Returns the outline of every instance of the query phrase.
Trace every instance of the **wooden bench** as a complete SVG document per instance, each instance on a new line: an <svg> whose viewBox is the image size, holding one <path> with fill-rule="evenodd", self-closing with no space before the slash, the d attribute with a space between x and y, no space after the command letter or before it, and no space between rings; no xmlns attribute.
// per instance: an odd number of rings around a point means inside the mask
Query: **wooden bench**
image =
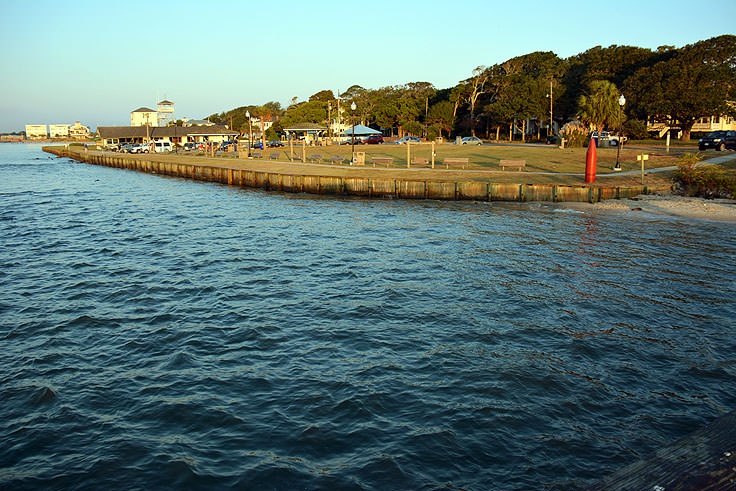
<svg viewBox="0 0 736 491"><path fill-rule="evenodd" d="M270 155L270 160L277 160L279 157L279 152L271 152Z"/></svg>
<svg viewBox="0 0 736 491"><path fill-rule="evenodd" d="M411 165L414 166L426 166L430 163L428 158L418 157L413 157L411 161Z"/></svg>
<svg viewBox="0 0 736 491"><path fill-rule="evenodd" d="M328 162L333 163L342 163L344 159L343 158L342 156L338 155L333 155L327 158Z"/></svg>
<svg viewBox="0 0 736 491"><path fill-rule="evenodd" d="M317 162L321 162L322 160L322 154L313 154L311 157L311 159L317 161Z"/></svg>
<svg viewBox="0 0 736 491"><path fill-rule="evenodd" d="M523 160L502 160L504 159L500 160L499 165L504 171L506 167L517 167L519 171L523 170L520 168L525 167L527 161Z"/></svg>
<svg viewBox="0 0 736 491"><path fill-rule="evenodd" d="M371 162L374 166L378 163L379 164L386 164L387 168L393 161L393 157L377 157L373 156L375 157L371 157Z"/></svg>
<svg viewBox="0 0 736 491"><path fill-rule="evenodd" d="M469 163L469 158L463 158L456 157L452 158L445 158L443 162L448 170L450 165L462 165L462 168L465 169Z"/></svg>
<svg viewBox="0 0 736 491"><path fill-rule="evenodd" d="M253 158L257 158L259 159L263 157L263 156L262 152L258 151L254 152L252 152L252 156Z"/></svg>

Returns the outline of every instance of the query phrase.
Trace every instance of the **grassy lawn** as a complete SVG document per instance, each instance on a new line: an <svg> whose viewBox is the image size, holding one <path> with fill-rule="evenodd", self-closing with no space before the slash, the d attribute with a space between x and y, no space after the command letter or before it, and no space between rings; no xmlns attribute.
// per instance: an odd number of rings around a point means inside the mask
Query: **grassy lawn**
<svg viewBox="0 0 736 491"><path fill-rule="evenodd" d="M504 145L482 146L458 146L450 144L435 145L435 168L447 168L442 162L445 158L464 157L469 159L468 170L485 170L500 171L499 161L503 159L516 160L526 160L525 170L529 172L584 173L587 148L570 148L562 149L552 146L518 146ZM642 150L624 147L620 154L620 162L623 170L635 170L641 168L636 159L638 153L645 153L650 156L646 166L651 168L675 165L681 152L673 152ZM388 167L407 168L407 147L403 145L357 145L354 151L366 153L366 165L371 166L371 157L393 157L393 163ZM307 160L312 160L315 154L321 154L323 160L332 155L340 155L349 161L352 147L345 146L306 147ZM599 175L611 173L616 160L617 149L613 148L597 149L597 170ZM411 158L425 158L431 161L432 144L417 144L409 146ZM289 147L278 149L281 159L289 159ZM294 158L301 161L302 147L294 147ZM271 151L266 150L263 155L269 155ZM377 164L383 168L387 164Z"/></svg>

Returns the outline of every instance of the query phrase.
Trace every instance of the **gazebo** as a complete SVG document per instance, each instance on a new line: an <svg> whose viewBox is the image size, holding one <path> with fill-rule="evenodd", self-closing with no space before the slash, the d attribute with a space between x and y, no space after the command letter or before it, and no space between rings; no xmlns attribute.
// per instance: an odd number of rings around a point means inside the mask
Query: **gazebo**
<svg viewBox="0 0 736 491"><path fill-rule="evenodd" d="M328 129L315 123L304 122L306 123L300 123L284 128L284 131L291 140L291 134L293 133L297 135L303 134L306 141L310 140L309 139L309 135L312 135L312 140L316 143L319 135Z"/></svg>

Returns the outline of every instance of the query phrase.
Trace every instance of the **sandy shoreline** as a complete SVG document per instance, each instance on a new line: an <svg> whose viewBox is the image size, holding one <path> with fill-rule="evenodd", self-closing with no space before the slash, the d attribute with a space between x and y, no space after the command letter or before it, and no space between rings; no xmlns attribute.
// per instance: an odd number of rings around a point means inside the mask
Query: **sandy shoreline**
<svg viewBox="0 0 736 491"><path fill-rule="evenodd" d="M646 213L668 216L721 221L736 222L736 200L718 199L711 200L700 198L671 195L642 195L635 198L614 200L607 200L589 205L579 204L570 204L570 208L629 214Z"/></svg>

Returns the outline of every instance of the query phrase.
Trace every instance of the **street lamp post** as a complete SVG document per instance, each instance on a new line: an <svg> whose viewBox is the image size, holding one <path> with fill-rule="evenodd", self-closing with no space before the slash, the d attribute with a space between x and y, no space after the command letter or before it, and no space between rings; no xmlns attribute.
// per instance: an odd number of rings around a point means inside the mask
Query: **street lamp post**
<svg viewBox="0 0 736 491"><path fill-rule="evenodd" d="M246 111L246 116L248 120L249 125L248 138L248 156L250 159L251 153L251 116L249 111Z"/></svg>
<svg viewBox="0 0 736 491"><path fill-rule="evenodd" d="M553 126L553 87L552 80L550 80L550 90L547 96L549 98L550 102L550 123L547 137L553 136L550 133L554 133Z"/></svg>
<svg viewBox="0 0 736 491"><path fill-rule="evenodd" d="M355 161L354 150L355 138L354 140L355 134L355 126L354 111L355 111L357 106L356 106L355 102L352 102L350 107L353 115L353 119L352 136L351 141L352 149L351 154L352 152L351 165L353 165Z"/></svg>
<svg viewBox="0 0 736 491"><path fill-rule="evenodd" d="M614 169L616 171L620 171L621 169L619 161L620 153L621 146L623 145L623 139L619 137L619 141L617 147L617 156L616 163ZM621 95L619 99L618 98L618 102L623 112L623 108L626 102L624 95Z"/></svg>

